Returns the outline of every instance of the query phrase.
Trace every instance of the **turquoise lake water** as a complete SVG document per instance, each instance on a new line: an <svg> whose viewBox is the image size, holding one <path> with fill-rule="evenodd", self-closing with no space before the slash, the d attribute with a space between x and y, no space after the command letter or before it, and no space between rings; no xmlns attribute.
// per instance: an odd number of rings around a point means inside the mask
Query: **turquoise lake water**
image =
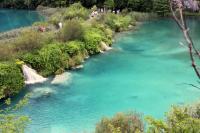
<svg viewBox="0 0 200 133"><path fill-rule="evenodd" d="M33 93L34 98L30 99L30 104L23 109L20 113L29 115L32 121L27 130L27 133L79 133L84 131L91 132L94 130L95 124L102 116L111 116L118 112L136 111L141 113L145 116L150 115L159 118L163 118L165 113L173 104L177 105L181 105L193 102L200 98L200 90L186 84L193 84L198 85L196 77L190 64L186 47L179 45L179 43L184 40L176 24L171 19L163 19L144 23L134 32L130 32L118 35L117 36L112 50L104 54L95 56L87 60L84 64L84 68L80 70L70 72L71 76L70 80L66 80L58 85L53 85L48 82L41 84L27 87L26 92L33 92L37 90L37 94ZM190 19L191 34L196 42L200 42L199 34L200 35L199 19ZM40 98L38 93L51 90L52 94L48 97L42 96Z"/></svg>
<svg viewBox="0 0 200 133"><path fill-rule="evenodd" d="M0 32L2 32L10 30L21 27L28 26L32 24L37 21L41 21L45 19L35 11L20 10L4 9L0 9Z"/></svg>

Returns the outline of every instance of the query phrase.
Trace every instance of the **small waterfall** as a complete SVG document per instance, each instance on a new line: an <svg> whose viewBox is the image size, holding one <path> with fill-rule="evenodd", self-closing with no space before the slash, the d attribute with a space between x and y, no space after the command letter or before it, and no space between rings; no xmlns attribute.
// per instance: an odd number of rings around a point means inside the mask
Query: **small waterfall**
<svg viewBox="0 0 200 133"><path fill-rule="evenodd" d="M104 51L107 51L112 49L112 48L108 46L105 42L101 42L101 46Z"/></svg>
<svg viewBox="0 0 200 133"><path fill-rule="evenodd" d="M41 83L47 80L47 79L38 74L35 70L30 68L26 65L23 65L22 68L24 76L26 80L25 82L26 84L30 84Z"/></svg>

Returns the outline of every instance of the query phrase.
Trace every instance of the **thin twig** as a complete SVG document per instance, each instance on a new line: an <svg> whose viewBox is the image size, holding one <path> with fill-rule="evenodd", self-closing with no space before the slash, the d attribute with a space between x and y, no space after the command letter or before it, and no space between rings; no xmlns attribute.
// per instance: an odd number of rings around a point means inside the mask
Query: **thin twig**
<svg viewBox="0 0 200 133"><path fill-rule="evenodd" d="M183 14L183 7L179 6L178 9L179 14L180 18L177 17L174 10L173 9L173 4L172 0L169 0L170 5L170 9L172 13L173 17L175 21L178 25L182 31L185 39L188 44L188 49L192 65L193 68L195 72L199 79L200 79L200 74L199 70L198 70L196 65L195 60L193 53L193 49L194 51L199 57L200 59L200 54L198 50L196 49L192 40L189 34L189 30L188 30L185 18Z"/></svg>

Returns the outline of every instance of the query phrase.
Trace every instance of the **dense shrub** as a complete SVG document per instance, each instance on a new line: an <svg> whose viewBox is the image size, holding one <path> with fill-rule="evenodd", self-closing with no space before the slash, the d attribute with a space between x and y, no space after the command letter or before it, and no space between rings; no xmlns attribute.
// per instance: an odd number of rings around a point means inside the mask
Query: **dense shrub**
<svg viewBox="0 0 200 133"><path fill-rule="evenodd" d="M12 59L15 54L12 47L8 44L7 43L5 44L0 44L0 61L4 61Z"/></svg>
<svg viewBox="0 0 200 133"><path fill-rule="evenodd" d="M38 53L28 53L23 55L19 58L22 60L26 63L30 65L35 69L40 72L41 71L44 69L43 66L44 65L40 62L42 62L40 57Z"/></svg>
<svg viewBox="0 0 200 133"><path fill-rule="evenodd" d="M83 31L84 33L83 27L79 21L75 20L69 20L67 21L66 21L62 30L59 35L59 39L65 42L67 41L76 40L81 40L83 37Z"/></svg>
<svg viewBox="0 0 200 133"><path fill-rule="evenodd" d="M72 57L79 54L80 53L84 52L84 44L82 42L78 41L72 41L67 43L62 45L62 49L63 53L66 53L70 55L70 57Z"/></svg>
<svg viewBox="0 0 200 133"><path fill-rule="evenodd" d="M167 0L154 0L153 4L153 8L154 12L162 16L165 16L168 12L169 14L170 9L169 11L169 1Z"/></svg>
<svg viewBox="0 0 200 133"><path fill-rule="evenodd" d="M96 128L95 133L138 133L143 132L144 129L142 120L138 114L130 113L122 114L124 113L119 113L112 118L103 118L96 126Z"/></svg>
<svg viewBox="0 0 200 133"><path fill-rule="evenodd" d="M92 26L90 27L96 28L101 31L100 35L101 34L103 38L103 40L107 45L111 45L112 43L113 35L113 31L108 27L107 27L104 25L96 21L99 21L97 20L93 21L91 23Z"/></svg>
<svg viewBox="0 0 200 133"><path fill-rule="evenodd" d="M11 96L18 93L23 87L24 85L24 78L22 73L19 67L14 63L0 63L0 99L4 97Z"/></svg>
<svg viewBox="0 0 200 133"><path fill-rule="evenodd" d="M157 120L156 120L152 118L148 117L147 120L149 124L149 127L148 132L153 133L157 132L170 133L198 133L200 130L200 120L199 116L200 108L198 104L197 108L196 106L194 111L193 109L186 107L173 107L171 111L167 114L167 121ZM195 115L194 116L191 114L191 110Z"/></svg>
<svg viewBox="0 0 200 133"><path fill-rule="evenodd" d="M105 15L104 18L105 24L109 26L110 28L117 32L119 32L127 29L128 27L131 23L131 18L130 16L126 16L118 15L110 13L110 14Z"/></svg>
<svg viewBox="0 0 200 133"><path fill-rule="evenodd" d="M59 74L63 72L64 72L65 69L71 68L82 63L84 59L87 54L84 43L79 41L69 41L71 42L63 43L64 44L59 43L55 43L49 44L42 48L42 49L35 53L30 53L23 55L21 59L26 63L30 65L44 76L48 76L52 74Z"/></svg>
<svg viewBox="0 0 200 133"><path fill-rule="evenodd" d="M56 25L63 20L63 13L61 12L57 12L55 13L50 16L48 21L53 24Z"/></svg>
<svg viewBox="0 0 200 133"><path fill-rule="evenodd" d="M188 111L189 115L193 117L194 118L200 119L200 102L197 103L193 105L188 107Z"/></svg>
<svg viewBox="0 0 200 133"><path fill-rule="evenodd" d="M153 7L153 0L128 0L128 1L127 5L129 10L136 11L140 11L144 12L151 11Z"/></svg>
<svg viewBox="0 0 200 133"><path fill-rule="evenodd" d="M79 3L76 3L72 5L68 8L66 10L64 14L64 18L67 19L80 18L84 19L88 19L89 17L89 10L88 10L85 8Z"/></svg>
<svg viewBox="0 0 200 133"><path fill-rule="evenodd" d="M43 48L39 51L39 57L41 61L41 63L43 67L43 75L49 75L54 73L58 70L62 68L65 69L67 67L67 63L68 57L66 54L63 54L59 46L59 44L49 44L49 45Z"/></svg>
<svg viewBox="0 0 200 133"><path fill-rule="evenodd" d="M89 54L95 54L100 52L100 47L99 45L102 40L103 40L102 31L96 28L90 28L86 30L84 34L85 49L87 50Z"/></svg>
<svg viewBox="0 0 200 133"><path fill-rule="evenodd" d="M43 37L39 32L35 31L34 31L28 30L30 31L25 31L22 33L23 34L19 36L14 43L15 47L15 51L20 52L31 52L38 49L42 47Z"/></svg>
<svg viewBox="0 0 200 133"><path fill-rule="evenodd" d="M32 67L39 71L42 75L47 76L51 75L57 73L55 72L61 69L64 70L66 68L68 68L68 55L63 53L60 47L61 44L53 43L55 44L50 44L46 46L40 50L35 54L28 54L23 56L22 59L25 62L29 64L31 64Z"/></svg>
<svg viewBox="0 0 200 133"><path fill-rule="evenodd" d="M43 22L37 22L33 23L33 26L42 26L46 27L49 26L49 23L45 21Z"/></svg>

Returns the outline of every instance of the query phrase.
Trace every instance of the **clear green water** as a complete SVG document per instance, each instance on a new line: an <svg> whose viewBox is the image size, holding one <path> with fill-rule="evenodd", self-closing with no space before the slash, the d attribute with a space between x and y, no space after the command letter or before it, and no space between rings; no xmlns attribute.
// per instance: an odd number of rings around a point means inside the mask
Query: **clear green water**
<svg viewBox="0 0 200 133"><path fill-rule="evenodd" d="M21 10L4 9L0 9L0 32L2 32L14 29L21 27L28 26L32 24L37 21L41 21L45 19L35 11Z"/></svg>
<svg viewBox="0 0 200 133"><path fill-rule="evenodd" d="M111 116L117 112L135 111L140 112L144 115L150 115L159 118L163 118L165 112L169 109L172 104L182 105L182 104L192 102L200 98L200 90L187 85L187 83L197 84L197 79L190 65L186 49L178 44L183 39L175 23L169 19L165 19L157 21L149 22L142 25L137 31L121 34L116 37L116 41L113 45L114 49L104 54L93 57L86 61L82 70L70 72L72 75L70 81L64 81L58 85L52 85L48 82L43 84L26 87L28 93L34 90L40 89L43 91L50 89L55 92L49 97L40 97L31 99L29 105L19 112L31 116L32 122L27 130L27 133L59 133L88 131L89 132L93 131L96 122L103 116ZM199 20L191 19L191 29L193 29L192 34L195 40L200 42L199 37L200 33Z"/></svg>

